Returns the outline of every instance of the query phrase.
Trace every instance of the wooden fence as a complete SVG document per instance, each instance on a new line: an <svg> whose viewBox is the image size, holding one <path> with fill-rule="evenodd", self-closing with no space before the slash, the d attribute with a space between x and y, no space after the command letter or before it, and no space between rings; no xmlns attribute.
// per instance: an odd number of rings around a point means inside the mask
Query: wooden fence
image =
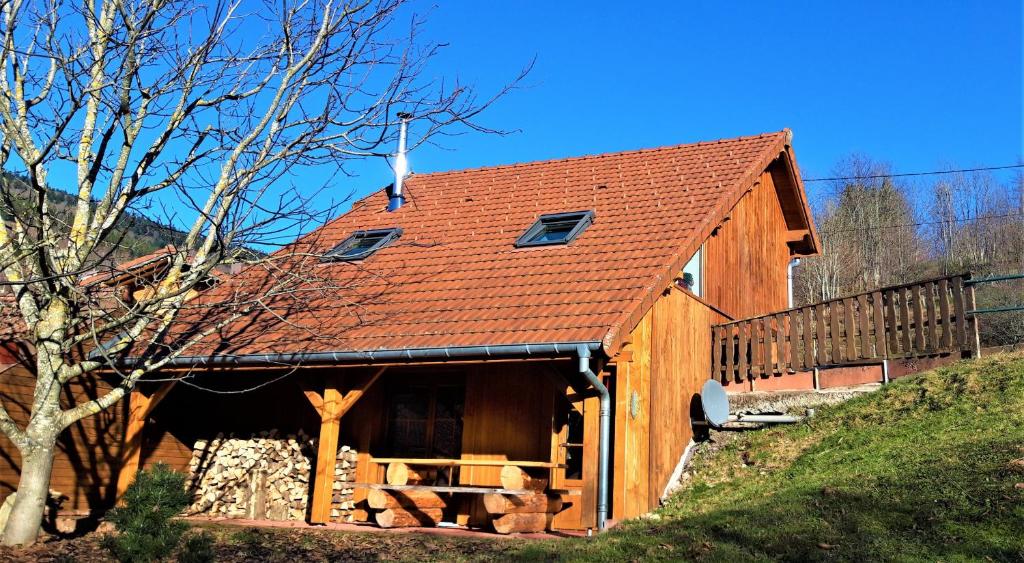
<svg viewBox="0 0 1024 563"><path fill-rule="evenodd" d="M712 376L724 382L750 379L826 366L840 366L896 358L918 357L972 351L977 341L977 324L964 312L973 309L973 287L963 284L970 276L966 274L887 288L761 316L712 326Z"/></svg>

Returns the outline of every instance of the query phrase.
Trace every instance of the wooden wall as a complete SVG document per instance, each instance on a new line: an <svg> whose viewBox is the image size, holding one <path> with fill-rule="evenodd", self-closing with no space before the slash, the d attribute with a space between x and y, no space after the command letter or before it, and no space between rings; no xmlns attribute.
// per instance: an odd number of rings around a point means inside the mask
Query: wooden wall
<svg viewBox="0 0 1024 563"><path fill-rule="evenodd" d="M70 497L64 504L64 510L82 513L111 506L114 491L111 476L119 465L121 439L123 432L122 423L126 415L126 404L120 403L109 410L79 422L64 432L59 439L51 480L50 488ZM29 417L35 381L33 373L20 364L0 366L0 396L13 419L23 428ZM0 500L17 489L20 471L20 455L12 443L4 436L0 435ZM61 399L65 408L94 398L110 389L110 385L98 380L88 380L69 387Z"/></svg>
<svg viewBox="0 0 1024 563"><path fill-rule="evenodd" d="M704 244L704 302L681 290L672 289L663 294L632 332L626 349L630 360L618 362L614 369L614 479L612 487L612 517L617 518L635 517L656 507L670 477L692 437L691 405L710 373L711 324L726 320L707 306L711 304L737 319L783 309L788 305L788 264L791 258L788 228L770 168L761 175L758 183L738 202L726 220Z"/></svg>
<svg viewBox="0 0 1024 563"><path fill-rule="evenodd" d="M120 462L123 433L123 422L127 416L127 401L121 401L106 411L80 421L65 431L59 441L49 488L68 496L62 508L64 512L80 514L108 508L114 503L116 475ZM34 375L21 364L0 366L0 396L13 418L23 427L28 420L35 380ZM11 442L0 434L0 500L17 489L20 470L20 455ZM78 380L67 388L63 396L64 408L98 397L112 388L108 383L97 377L82 381ZM171 437L160 436L144 445L143 457L149 460L166 459L181 467L187 464L187 457L182 463L174 463L174 459L180 459L182 444Z"/></svg>
<svg viewBox="0 0 1024 563"><path fill-rule="evenodd" d="M540 371L546 367L536 362L516 363L486 364L467 367L465 407L463 423L462 459L510 460L519 461L552 461L552 447L554 383ZM461 467L460 484L500 486L500 467L478 467ZM482 496L473 495L465 508L469 523L480 524L486 521L486 514L482 507Z"/></svg>
<svg viewBox="0 0 1024 563"><path fill-rule="evenodd" d="M738 319L784 309L788 306L788 264L791 258L787 240L788 229L771 172L765 171L751 192L742 198L719 229L705 242L704 300Z"/></svg>
<svg viewBox="0 0 1024 563"><path fill-rule="evenodd" d="M612 497L614 519L635 517L656 507L672 473L692 437L690 418L690 403L706 380L710 369L710 334L708 330L712 320L712 311L703 303L682 290L672 290L662 296L631 334L631 360L616 366L615 403L615 440Z"/></svg>

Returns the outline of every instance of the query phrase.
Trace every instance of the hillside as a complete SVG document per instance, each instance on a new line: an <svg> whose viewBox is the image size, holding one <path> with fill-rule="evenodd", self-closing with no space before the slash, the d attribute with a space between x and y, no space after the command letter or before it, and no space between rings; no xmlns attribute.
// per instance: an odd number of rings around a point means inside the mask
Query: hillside
<svg viewBox="0 0 1024 563"><path fill-rule="evenodd" d="M117 227L110 240L115 247L107 260L115 262L123 262L135 257L146 255L169 244L176 244L183 239L184 233L159 223L138 212L128 212ZM69 222L72 217L76 199L72 194L56 189L50 189L49 201L52 216L63 222ZM9 192L15 196L16 205L25 203L29 188L17 174L3 173L0 176L0 190Z"/></svg>
<svg viewBox="0 0 1024 563"><path fill-rule="evenodd" d="M970 361L898 381L879 391L824 410L807 423L744 434L713 453L696 459L687 486L650 519L629 523L592 541L543 543L524 546L519 556L545 559L594 560L679 559L717 561L756 561L783 560L1024 561L1024 353Z"/></svg>
<svg viewBox="0 0 1024 563"><path fill-rule="evenodd" d="M205 524L203 529L212 536L215 561L331 561L335 560L468 561L654 561L1024 561L1024 353L959 363L902 380L838 406L820 408L818 416L802 424L741 434L705 449L692 465L686 487L649 518L623 523L614 530L590 539L522 540L511 538L470 538L410 533L358 533L296 528L261 529ZM0 561L111 560L95 533L74 539L44 543L20 552L0 549Z"/></svg>

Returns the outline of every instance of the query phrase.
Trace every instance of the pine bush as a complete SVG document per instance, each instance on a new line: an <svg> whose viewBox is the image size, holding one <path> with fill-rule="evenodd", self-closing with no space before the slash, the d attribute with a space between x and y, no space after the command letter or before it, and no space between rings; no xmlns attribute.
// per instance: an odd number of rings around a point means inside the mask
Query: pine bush
<svg viewBox="0 0 1024 563"><path fill-rule="evenodd" d="M113 523L118 533L104 538L104 544L119 561L145 562L155 561L168 557L177 547L183 535L189 527L187 523L174 519L189 505L190 499L185 489L186 476L164 464L156 464L153 468L139 472L135 480L124 493L123 505L109 511L106 518Z"/></svg>

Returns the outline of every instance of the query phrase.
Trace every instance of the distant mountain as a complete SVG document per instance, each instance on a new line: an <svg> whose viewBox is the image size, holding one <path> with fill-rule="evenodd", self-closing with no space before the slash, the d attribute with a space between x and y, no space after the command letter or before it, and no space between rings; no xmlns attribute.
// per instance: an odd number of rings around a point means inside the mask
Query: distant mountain
<svg viewBox="0 0 1024 563"><path fill-rule="evenodd" d="M113 235L109 240L112 247L105 261L118 263L151 253L168 245L180 245L185 237L186 233L153 220L137 212L129 211L115 229ZM68 192L50 188L48 200L53 217L66 223L70 223L76 203L76 197ZM15 206L27 205L30 188L23 177L15 173L3 172L0 176L0 190L7 191L14 196Z"/></svg>

